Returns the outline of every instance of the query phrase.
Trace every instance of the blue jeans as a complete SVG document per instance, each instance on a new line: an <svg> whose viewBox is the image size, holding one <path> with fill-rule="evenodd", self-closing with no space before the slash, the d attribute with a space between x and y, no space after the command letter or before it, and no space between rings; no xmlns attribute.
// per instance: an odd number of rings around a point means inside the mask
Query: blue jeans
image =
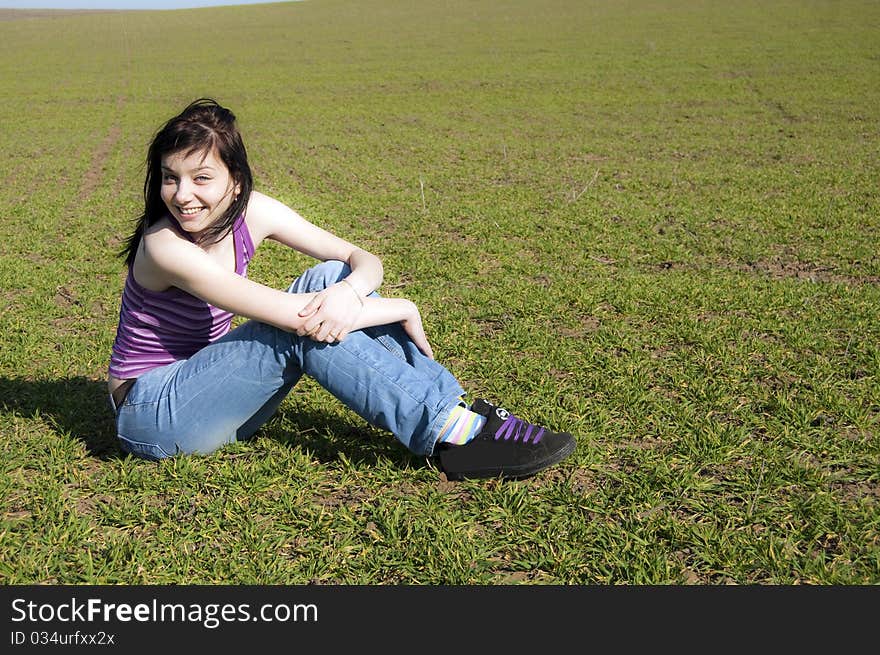
<svg viewBox="0 0 880 655"><path fill-rule="evenodd" d="M117 433L123 450L148 459L159 459L180 454L209 453L229 443L249 438L276 412L277 408L303 374L308 374L340 401L372 425L389 431L407 448L417 455L431 455L443 424L465 391L446 368L422 354L397 323L350 332L343 342L326 344L256 321L248 321L188 358L152 370L138 377L117 412ZM306 270L287 290L292 293L317 292L350 274L347 264L330 260Z"/></svg>

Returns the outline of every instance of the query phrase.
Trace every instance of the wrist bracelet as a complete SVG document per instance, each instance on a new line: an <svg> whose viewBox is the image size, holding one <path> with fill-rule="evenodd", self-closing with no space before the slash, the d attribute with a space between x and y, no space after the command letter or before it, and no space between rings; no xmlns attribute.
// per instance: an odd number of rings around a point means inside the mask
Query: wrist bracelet
<svg viewBox="0 0 880 655"><path fill-rule="evenodd" d="M362 307L364 306L364 301L363 299L353 285L346 279L342 279L341 281L349 286L355 294L358 300L359 300Z"/></svg>

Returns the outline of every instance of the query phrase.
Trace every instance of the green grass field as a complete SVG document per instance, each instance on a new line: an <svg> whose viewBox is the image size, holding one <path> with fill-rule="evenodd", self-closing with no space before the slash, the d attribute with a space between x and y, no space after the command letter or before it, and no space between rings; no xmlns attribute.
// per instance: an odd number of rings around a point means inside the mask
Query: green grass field
<svg viewBox="0 0 880 655"><path fill-rule="evenodd" d="M572 0L309 0L302 2L162 12L54 13L0 12L0 182L0 582L125 584L880 584L880 54L880 3L872 1ZM155 129L193 98L213 95L238 114L260 189L383 258L387 272L382 292L417 301L436 354L473 394L501 402L520 415L577 434L578 449L565 463L524 482L446 482L429 462L409 454L388 434L370 427L309 379L301 382L257 438L213 455L152 463L122 456L103 386L125 271L116 254L142 204L143 158ZM282 288L311 262L269 243L251 266L252 278Z"/></svg>

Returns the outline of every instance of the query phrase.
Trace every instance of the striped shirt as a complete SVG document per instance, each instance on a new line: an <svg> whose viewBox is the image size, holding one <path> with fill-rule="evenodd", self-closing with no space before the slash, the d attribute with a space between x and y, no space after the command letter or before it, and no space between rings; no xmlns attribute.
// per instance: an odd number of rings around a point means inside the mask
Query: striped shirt
<svg viewBox="0 0 880 655"><path fill-rule="evenodd" d="M141 287L129 270L122 296L116 337L112 349L109 370L110 375L122 379L136 377L154 368L190 357L202 348L226 334L230 328L233 314L218 308L176 287L158 292ZM246 278L248 264L254 253L254 246L243 215L234 223L233 234L236 273ZM190 236L178 228L183 235Z"/></svg>

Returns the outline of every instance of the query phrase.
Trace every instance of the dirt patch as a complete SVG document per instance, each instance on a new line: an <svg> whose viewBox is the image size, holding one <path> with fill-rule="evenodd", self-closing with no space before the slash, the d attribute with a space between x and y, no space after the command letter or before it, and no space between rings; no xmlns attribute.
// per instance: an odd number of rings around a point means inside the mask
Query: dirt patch
<svg viewBox="0 0 880 655"><path fill-rule="evenodd" d="M64 286L59 286L56 290L56 295L54 299L56 304L61 307L69 307L74 305L81 306L81 301L76 296L75 292Z"/></svg>
<svg viewBox="0 0 880 655"><path fill-rule="evenodd" d="M337 489L324 489L313 497L315 504L328 508L333 509L340 507L356 508L370 499L370 495L363 489L355 487Z"/></svg>
<svg viewBox="0 0 880 655"><path fill-rule="evenodd" d="M105 167L108 156L121 135L121 129L119 125L112 125L106 136L98 146L93 154L91 165L85 175L78 196L80 202L87 200L97 187L104 176Z"/></svg>
<svg viewBox="0 0 880 655"><path fill-rule="evenodd" d="M756 272L765 274L775 278L795 278L814 282L820 279L828 279L832 272L829 268L815 264L797 261L786 261L779 257L773 257L744 265L744 270L751 272Z"/></svg>
<svg viewBox="0 0 880 655"><path fill-rule="evenodd" d="M561 326L555 329L561 336L571 338L582 338L599 330L601 323L600 319L594 316L584 316L580 318L579 325L573 326Z"/></svg>
<svg viewBox="0 0 880 655"><path fill-rule="evenodd" d="M503 332L509 323L508 317L502 318L495 318L475 319L474 322L476 324L481 335L488 337L493 337Z"/></svg>
<svg viewBox="0 0 880 655"><path fill-rule="evenodd" d="M880 276L854 276L840 274L829 267L809 262L805 262L777 257L772 257L743 265L745 271L764 274L777 279L793 278L811 282L826 282L850 284L880 284Z"/></svg>
<svg viewBox="0 0 880 655"><path fill-rule="evenodd" d="M719 261L718 265L724 269L766 276L775 279L796 279L814 283L832 283L850 285L870 284L875 285L880 284L880 275L852 275L844 274L831 267L820 264L777 256L757 260L753 262ZM647 268L660 272L669 271L691 270L697 267L687 263L672 261L664 261L645 264Z"/></svg>

